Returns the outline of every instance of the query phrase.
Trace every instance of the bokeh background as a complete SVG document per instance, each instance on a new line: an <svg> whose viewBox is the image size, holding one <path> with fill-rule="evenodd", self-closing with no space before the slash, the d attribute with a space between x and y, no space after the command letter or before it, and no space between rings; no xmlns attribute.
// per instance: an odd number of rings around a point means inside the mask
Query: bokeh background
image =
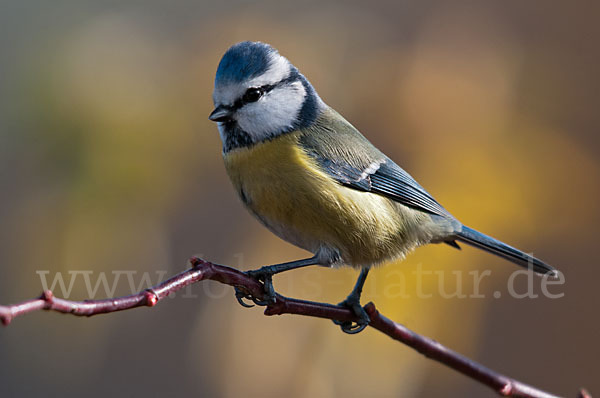
<svg viewBox="0 0 600 398"><path fill-rule="evenodd" d="M517 267L468 247L459 252L441 244L419 249L405 261L375 270L369 279L363 300L374 300L384 314L499 371L557 394L573 397L580 386L600 395L598 288L600 277L598 238L600 179L600 45L600 6L594 1L551 2L547 1L460 2L432 1L304 1L2 1L0 9L0 304L36 296L42 288L38 271L63 274L68 284L70 271L89 272L93 284L103 271L111 284L116 272L129 272L138 284L186 269L186 259L193 254L244 269L299 258L307 254L270 234L242 208L225 174L217 128L206 119L211 109L212 84L218 61L229 45L242 40L268 41L300 68L326 100L416 178L463 222L543 257L564 272L566 284L550 289L564 298L515 299L507 294L507 281ZM259 309L245 310L234 301L232 289L205 282L150 309L84 319L43 312L29 315L0 330L0 386L2 396L200 396L322 397L355 396L408 397L495 396L491 391L372 330L348 337L327 321L288 316L266 318ZM347 295L357 274L354 270L306 269L275 277L275 286L283 294L336 303ZM468 272L492 270L480 287L481 299L442 298L438 273L423 279L431 298L416 298L414 271L420 269L441 272L445 290L474 290ZM89 297L83 278L74 281L70 298ZM128 294L130 286L122 279L113 294ZM519 276L514 289L526 291L527 279ZM394 291L404 280L406 298ZM533 288L539 295L541 278L533 278ZM452 270L464 276L458 283Z"/></svg>

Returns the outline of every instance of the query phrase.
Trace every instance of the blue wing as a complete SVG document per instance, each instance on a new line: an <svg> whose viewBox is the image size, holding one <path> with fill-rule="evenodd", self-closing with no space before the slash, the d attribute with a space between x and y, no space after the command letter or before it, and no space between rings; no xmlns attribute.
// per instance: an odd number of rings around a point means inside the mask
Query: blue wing
<svg viewBox="0 0 600 398"><path fill-rule="evenodd" d="M355 189L382 195L409 207L435 215L453 218L438 202L405 171L371 144L364 136L342 117L330 108L327 108L312 126L306 129L300 138L299 143L324 171L341 184Z"/></svg>
<svg viewBox="0 0 600 398"><path fill-rule="evenodd" d="M345 186L364 191L380 194L409 207L422 211L445 217L451 216L438 202L405 171L388 158L373 163L361 170L342 161L335 161L317 156L312 152L313 156L324 170L333 178Z"/></svg>

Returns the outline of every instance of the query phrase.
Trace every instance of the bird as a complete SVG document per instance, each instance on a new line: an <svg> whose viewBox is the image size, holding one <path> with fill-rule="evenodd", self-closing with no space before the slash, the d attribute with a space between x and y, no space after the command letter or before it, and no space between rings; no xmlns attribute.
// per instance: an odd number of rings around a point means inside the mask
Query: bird
<svg viewBox="0 0 600 398"><path fill-rule="evenodd" d="M359 333L369 324L369 317L360 303L362 289L370 269L375 266L403 258L415 248L431 243L444 243L458 249L461 242L497 255L539 274L557 275L556 269L535 257L464 225L441 205L409 174L367 140L353 125L323 101L307 78L271 45L261 42L244 41L233 45L224 53L217 67L212 98L215 107L208 117L218 126L226 172L245 207L265 226L280 238L313 254L309 258L261 267L247 273L263 283L267 300L253 299L256 304L267 305L275 299L272 277L278 273L312 265L328 267L350 266L361 271L356 284L346 299L339 304L352 310L357 320L353 322L336 322L345 333ZM241 298L253 298L236 290L239 303L245 305Z"/></svg>

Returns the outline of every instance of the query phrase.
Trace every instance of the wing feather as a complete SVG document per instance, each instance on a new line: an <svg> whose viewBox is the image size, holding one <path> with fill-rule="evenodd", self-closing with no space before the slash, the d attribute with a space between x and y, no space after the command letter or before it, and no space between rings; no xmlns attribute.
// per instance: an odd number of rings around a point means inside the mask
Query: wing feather
<svg viewBox="0 0 600 398"><path fill-rule="evenodd" d="M360 190L380 194L405 205L412 208L441 216L449 216L448 212L429 194L407 173L394 163L388 159L381 163L377 169L369 173L367 169L361 170L353 167L340 161L335 162L329 159L316 158L321 167L333 178L342 184L349 187Z"/></svg>
<svg viewBox="0 0 600 398"><path fill-rule="evenodd" d="M306 130L299 143L326 173L341 184L359 190L382 195L409 207L422 211L444 217L452 217L435 199L404 170L376 148L357 130L334 111L329 109L314 125Z"/></svg>

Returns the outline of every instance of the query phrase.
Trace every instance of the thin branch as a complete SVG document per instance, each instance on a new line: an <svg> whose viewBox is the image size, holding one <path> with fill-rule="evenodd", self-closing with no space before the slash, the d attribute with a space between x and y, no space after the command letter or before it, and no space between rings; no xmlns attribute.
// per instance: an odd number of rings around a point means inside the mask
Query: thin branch
<svg viewBox="0 0 600 398"><path fill-rule="evenodd" d="M218 265L194 257L189 260L193 267L151 288L132 295L111 299L74 301L57 298L48 289L39 298L12 305L0 306L0 319L4 325L8 325L16 317L39 310L48 310L80 316L88 316L119 311L145 306L151 307L167 296L189 285L205 280L213 280L235 287L260 300L265 299L263 285L244 273L230 267ZM460 354L445 347L436 341L420 335L380 314L373 303L369 303L364 307L370 318L369 326L414 349L427 357L437 361L493 389L502 396L526 398L556 398L557 396L540 390L498 373ZM265 315L295 314L341 321L357 321L356 316L349 309L330 304L313 302L290 298L277 294L275 302L265 308ZM585 390L579 390L578 398L592 398Z"/></svg>

